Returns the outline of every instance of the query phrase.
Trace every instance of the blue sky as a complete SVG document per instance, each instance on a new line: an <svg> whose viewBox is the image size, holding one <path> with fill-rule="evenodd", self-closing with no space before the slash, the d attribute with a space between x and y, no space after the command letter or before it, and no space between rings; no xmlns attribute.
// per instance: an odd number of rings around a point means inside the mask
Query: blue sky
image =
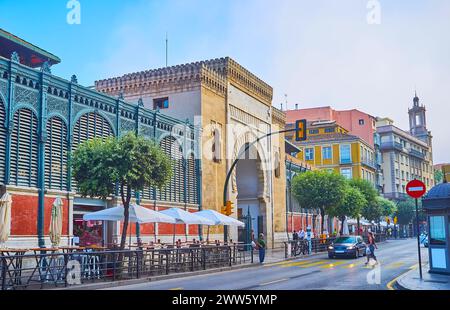
<svg viewBox="0 0 450 310"><path fill-rule="evenodd" d="M434 162L450 162L450 143L445 126L449 115L450 56L450 0L379 0L381 11L381 24L371 25L367 23L368 0L170 0L81 0L81 25L70 25L66 23L67 0L0 0L0 27L17 35L59 56L63 62L52 68L54 74L68 79L72 74L76 74L80 83L90 86L95 80L137 71L165 66L165 33L169 34L169 64L177 64L225 56L230 56L274 87L274 105L279 108L287 93L289 109L298 103L300 107L329 106L339 109L357 108L376 116L390 116L400 128L408 129L408 111L416 87L423 104L427 106L429 128L434 132Z"/></svg>

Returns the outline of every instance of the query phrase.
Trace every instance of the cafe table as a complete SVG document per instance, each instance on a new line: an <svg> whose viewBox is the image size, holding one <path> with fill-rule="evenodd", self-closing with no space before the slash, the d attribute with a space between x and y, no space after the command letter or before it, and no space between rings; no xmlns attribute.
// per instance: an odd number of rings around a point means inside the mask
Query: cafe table
<svg viewBox="0 0 450 310"><path fill-rule="evenodd" d="M29 282L31 281L36 270L38 270L39 278L40 283L41 281L41 289L44 283L53 282L56 287L58 279L57 274L55 274L57 255L55 255L60 249L56 247L49 248L45 248L37 247L39 248L34 248L30 249L35 253L36 266L32 273L31 277L29 278Z"/></svg>
<svg viewBox="0 0 450 310"><path fill-rule="evenodd" d="M2 289L9 285L13 286L22 284L22 267L23 257L26 252L29 250L27 249L4 248L0 249L1 262L1 266L5 266L5 269L2 268L2 274L1 278L2 284ZM6 280L7 275L9 280L7 284Z"/></svg>

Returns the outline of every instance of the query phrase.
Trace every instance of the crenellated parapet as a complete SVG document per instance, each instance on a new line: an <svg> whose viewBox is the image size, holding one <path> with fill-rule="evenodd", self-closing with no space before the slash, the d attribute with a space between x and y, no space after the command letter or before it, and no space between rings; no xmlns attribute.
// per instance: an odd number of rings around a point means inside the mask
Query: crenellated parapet
<svg viewBox="0 0 450 310"><path fill-rule="evenodd" d="M95 86L97 90L108 94L115 95L122 92L126 95L131 96L165 90L176 91L184 91L194 89L203 86L221 95L226 96L227 81L238 87L243 91L256 98L266 104L271 105L273 93L273 89L271 87L235 61L228 57L209 60L138 72L127 74L122 76L96 81Z"/></svg>
<svg viewBox="0 0 450 310"><path fill-rule="evenodd" d="M272 107L272 122L277 124L281 127L279 128L285 128L286 124L286 114L282 111L274 107Z"/></svg>

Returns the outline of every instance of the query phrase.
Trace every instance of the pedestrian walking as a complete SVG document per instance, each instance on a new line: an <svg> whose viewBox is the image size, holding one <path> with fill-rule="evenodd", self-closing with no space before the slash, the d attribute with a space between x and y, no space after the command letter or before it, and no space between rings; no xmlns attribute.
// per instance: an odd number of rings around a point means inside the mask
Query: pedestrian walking
<svg viewBox="0 0 450 310"><path fill-rule="evenodd" d="M376 246L375 239L373 233L374 232L369 231L368 236L368 248L369 250L366 255L367 259L366 266L369 262L370 258L374 259L377 264L378 262L375 253L375 249L377 249L377 244Z"/></svg>
<svg viewBox="0 0 450 310"><path fill-rule="evenodd" d="M259 251L259 258L261 265L264 261L265 255L266 244L264 238L264 234L262 233L261 232L257 241L257 247Z"/></svg>
<svg viewBox="0 0 450 310"><path fill-rule="evenodd" d="M298 233L294 230L293 233L293 240L296 241L300 238L299 237Z"/></svg>
<svg viewBox="0 0 450 310"><path fill-rule="evenodd" d="M305 233L303 229L300 231L299 238L301 240L303 240L305 237Z"/></svg>

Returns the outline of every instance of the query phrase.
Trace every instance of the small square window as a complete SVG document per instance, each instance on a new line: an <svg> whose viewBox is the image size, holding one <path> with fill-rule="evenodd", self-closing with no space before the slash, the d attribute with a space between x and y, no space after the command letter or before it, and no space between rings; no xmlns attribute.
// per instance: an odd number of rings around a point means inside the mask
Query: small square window
<svg viewBox="0 0 450 310"><path fill-rule="evenodd" d="M359 119L359 125L364 125L365 124L364 119Z"/></svg>
<svg viewBox="0 0 450 310"><path fill-rule="evenodd" d="M154 99L153 101L153 105L155 110L158 109L165 109L169 108L169 101L167 97L166 98L162 98Z"/></svg>

